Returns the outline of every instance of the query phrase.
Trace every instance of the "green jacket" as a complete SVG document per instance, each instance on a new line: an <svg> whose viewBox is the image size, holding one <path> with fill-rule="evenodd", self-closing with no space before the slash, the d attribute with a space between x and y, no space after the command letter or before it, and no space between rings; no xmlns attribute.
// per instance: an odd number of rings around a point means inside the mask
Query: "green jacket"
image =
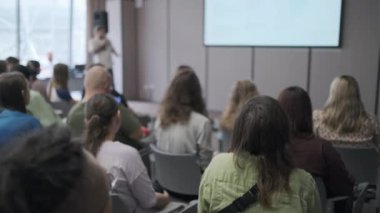
<svg viewBox="0 0 380 213"><path fill-rule="evenodd" d="M241 196L249 190L257 181L257 175L256 158L247 154L238 158L239 166L237 166L232 153L218 154L212 161L206 170L202 178L199 193L198 213L206 212L210 213L219 211L232 203L237 198ZM265 208L258 203L253 204L243 212L268 213L321 213L318 189L312 176L301 169L294 169L290 176L290 192L283 191L274 193L271 200L271 208Z"/></svg>

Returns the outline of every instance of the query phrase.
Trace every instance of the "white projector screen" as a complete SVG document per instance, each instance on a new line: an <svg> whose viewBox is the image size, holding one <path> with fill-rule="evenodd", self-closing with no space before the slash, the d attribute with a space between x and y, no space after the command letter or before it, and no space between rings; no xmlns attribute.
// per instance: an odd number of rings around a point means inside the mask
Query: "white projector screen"
<svg viewBox="0 0 380 213"><path fill-rule="evenodd" d="M328 47L339 47L342 0L205 0L205 18L204 41L206 45L215 46L283 46Z"/></svg>

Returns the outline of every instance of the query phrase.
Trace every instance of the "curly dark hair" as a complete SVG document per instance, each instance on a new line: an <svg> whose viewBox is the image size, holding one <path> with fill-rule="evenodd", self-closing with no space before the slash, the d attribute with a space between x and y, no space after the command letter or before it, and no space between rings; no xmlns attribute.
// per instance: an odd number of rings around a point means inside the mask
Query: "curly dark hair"
<svg viewBox="0 0 380 213"><path fill-rule="evenodd" d="M44 130L36 133L18 141L14 141L15 147L8 147L7 156L2 155L0 162L0 212L5 213L33 213L52 212L56 211L69 195L72 189L75 188L82 175L83 166L85 161L84 154L80 143L72 141L69 130L65 128L56 126L52 126Z"/></svg>

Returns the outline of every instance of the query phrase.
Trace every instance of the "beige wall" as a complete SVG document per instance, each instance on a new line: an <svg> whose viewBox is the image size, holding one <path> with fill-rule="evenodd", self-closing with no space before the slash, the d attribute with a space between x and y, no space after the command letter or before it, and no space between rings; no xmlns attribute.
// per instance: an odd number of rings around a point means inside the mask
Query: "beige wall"
<svg viewBox="0 0 380 213"><path fill-rule="evenodd" d="M379 53L379 1L371 0L348 0L344 1L342 25L342 44L340 48L264 48L242 47L204 47L203 42L203 0L153 0L145 2L144 7L136 10L136 29L137 43L136 52L130 55L136 63L135 70L130 71L138 76L132 75L137 95L142 99L160 102L170 79L177 66L181 64L188 64L193 66L200 78L209 109L222 110L227 101L232 84L239 79L253 79L262 94L276 97L283 88L294 85L300 86L308 90L316 108L322 107L327 97L330 82L336 75L347 74L353 75L359 81L363 101L368 111L374 112L378 95L377 88ZM130 85L131 80L127 78L124 82ZM129 28L124 23L124 27ZM133 60L129 58L124 60Z"/></svg>
<svg viewBox="0 0 380 213"><path fill-rule="evenodd" d="M108 13L108 19L109 31L108 36L115 48L119 56L113 56L113 62L114 84L116 89L123 92L129 99L138 99L138 79L137 56L137 21L136 19L137 13L133 2L120 0L110 0L106 2L106 10Z"/></svg>

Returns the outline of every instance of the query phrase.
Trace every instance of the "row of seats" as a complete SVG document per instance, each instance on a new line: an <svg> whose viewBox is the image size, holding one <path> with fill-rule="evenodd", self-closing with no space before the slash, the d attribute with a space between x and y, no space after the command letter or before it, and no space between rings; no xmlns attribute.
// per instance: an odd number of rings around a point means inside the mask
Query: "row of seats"
<svg viewBox="0 0 380 213"><path fill-rule="evenodd" d="M163 152L154 145L150 145L154 158L154 163L155 177L161 184L165 188L173 192L186 195L197 195L201 177L201 172L197 163L195 155L189 154L172 154ZM368 192L370 185L374 185L379 186L380 182L379 163L377 152L373 149L356 149L335 147L341 156L348 170L354 177L357 184L356 195L352 213L358 213L362 212L363 205L370 195ZM319 177L314 177L319 190L322 208L327 213L333 213L335 203L350 198L346 197L338 197L327 199L326 189L322 179ZM379 190L377 187L376 192L376 196L372 196L375 200L375 204L376 208L379 208L380 198Z"/></svg>

